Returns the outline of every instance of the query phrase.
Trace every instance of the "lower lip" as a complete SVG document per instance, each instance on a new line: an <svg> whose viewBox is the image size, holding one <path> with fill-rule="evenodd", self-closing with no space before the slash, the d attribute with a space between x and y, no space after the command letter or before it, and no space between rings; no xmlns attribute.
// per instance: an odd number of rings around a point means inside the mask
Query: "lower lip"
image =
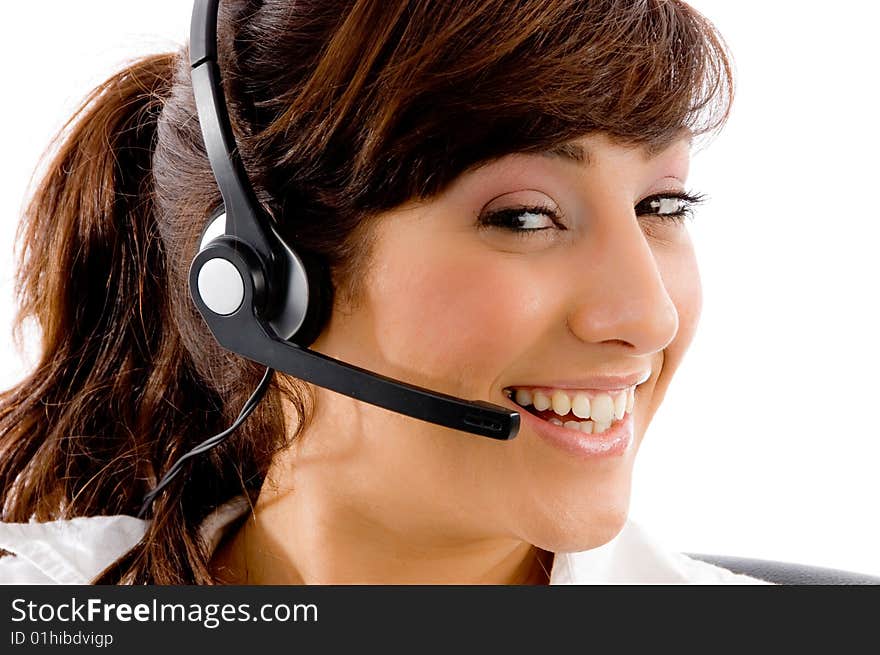
<svg viewBox="0 0 880 655"><path fill-rule="evenodd" d="M561 426L557 426L538 417L518 405L515 405L523 420L541 437L551 445L577 457L593 459L619 457L627 452L633 441L633 424L632 413L626 413L622 419L614 422L605 432L598 434L588 434L571 430Z"/></svg>

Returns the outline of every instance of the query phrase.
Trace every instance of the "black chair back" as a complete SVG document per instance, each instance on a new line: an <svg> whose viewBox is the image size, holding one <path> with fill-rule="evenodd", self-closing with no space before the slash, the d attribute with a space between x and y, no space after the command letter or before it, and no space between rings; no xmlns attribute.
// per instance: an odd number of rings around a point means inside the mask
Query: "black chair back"
<svg viewBox="0 0 880 655"><path fill-rule="evenodd" d="M684 553L689 557L722 567L737 573L784 585L847 585L880 584L880 577L849 571L768 560L705 554Z"/></svg>

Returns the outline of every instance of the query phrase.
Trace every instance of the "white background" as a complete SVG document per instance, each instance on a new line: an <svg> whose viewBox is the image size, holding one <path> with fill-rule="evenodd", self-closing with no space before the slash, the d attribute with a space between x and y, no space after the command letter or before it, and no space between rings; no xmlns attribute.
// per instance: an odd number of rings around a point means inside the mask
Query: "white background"
<svg viewBox="0 0 880 655"><path fill-rule="evenodd" d="M710 196L691 225L703 277L705 307L697 337L648 433L636 469L631 515L670 547L685 551L757 557L849 569L880 575L880 427L865 413L877 398L880 363L877 280L880 275L880 203L876 198L880 131L876 123L877 83L876 25L880 23L880 5L860 1L736 3L723 0L695 0L691 3L717 24L734 54L738 87L733 116L721 135L693 159L690 188ZM83 95L129 56L171 49L186 38L191 4L180 0L54 2L14 3L4 9L4 37L0 42L2 77L0 180L0 387L12 386L27 364L10 344L14 233L31 174L44 147Z"/></svg>

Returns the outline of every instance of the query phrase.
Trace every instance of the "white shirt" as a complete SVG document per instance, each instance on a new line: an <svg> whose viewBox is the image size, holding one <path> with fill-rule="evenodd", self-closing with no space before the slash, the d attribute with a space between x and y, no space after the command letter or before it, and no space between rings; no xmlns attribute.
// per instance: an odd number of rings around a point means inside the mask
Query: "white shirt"
<svg viewBox="0 0 880 655"><path fill-rule="evenodd" d="M46 522L10 523L0 522L0 548L15 554L0 557L0 584L87 584L106 567L134 546L146 532L148 521L125 515L84 517ZM693 559L663 547L630 518L615 538L600 547L575 553L556 553L550 577L550 585L577 584L771 584L761 580ZM250 508L245 496L238 496L216 509L200 526L200 534L213 552L230 526Z"/></svg>

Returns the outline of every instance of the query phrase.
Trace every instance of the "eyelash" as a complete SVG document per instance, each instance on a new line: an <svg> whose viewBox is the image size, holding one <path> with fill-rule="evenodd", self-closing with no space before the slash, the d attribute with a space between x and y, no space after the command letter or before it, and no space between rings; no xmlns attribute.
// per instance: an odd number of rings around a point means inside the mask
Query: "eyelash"
<svg viewBox="0 0 880 655"><path fill-rule="evenodd" d="M652 212L640 215L655 215L664 220L669 220L678 223L682 223L689 218L693 219L695 206L705 201L706 197L705 194L686 192L673 192L667 193L654 194L640 201L636 206L637 207L644 204L665 199L677 199L683 201L684 205L679 211L666 214L659 214Z"/></svg>
<svg viewBox="0 0 880 655"><path fill-rule="evenodd" d="M486 214L479 219L480 228L497 227L520 236L527 236L534 233L538 233L553 228L549 227L525 229L505 222L527 213L542 214L550 217L556 226L562 229L567 229L560 223L560 216L555 209L547 205L532 205L500 209ZM666 193L654 194L643 199L637 203L636 208L652 202L661 201L665 199L677 199L684 202L684 206L677 212L662 214L654 212L645 212L636 215L655 215L662 220L680 224L689 218L693 218L694 206L705 201L705 194L685 192Z"/></svg>

